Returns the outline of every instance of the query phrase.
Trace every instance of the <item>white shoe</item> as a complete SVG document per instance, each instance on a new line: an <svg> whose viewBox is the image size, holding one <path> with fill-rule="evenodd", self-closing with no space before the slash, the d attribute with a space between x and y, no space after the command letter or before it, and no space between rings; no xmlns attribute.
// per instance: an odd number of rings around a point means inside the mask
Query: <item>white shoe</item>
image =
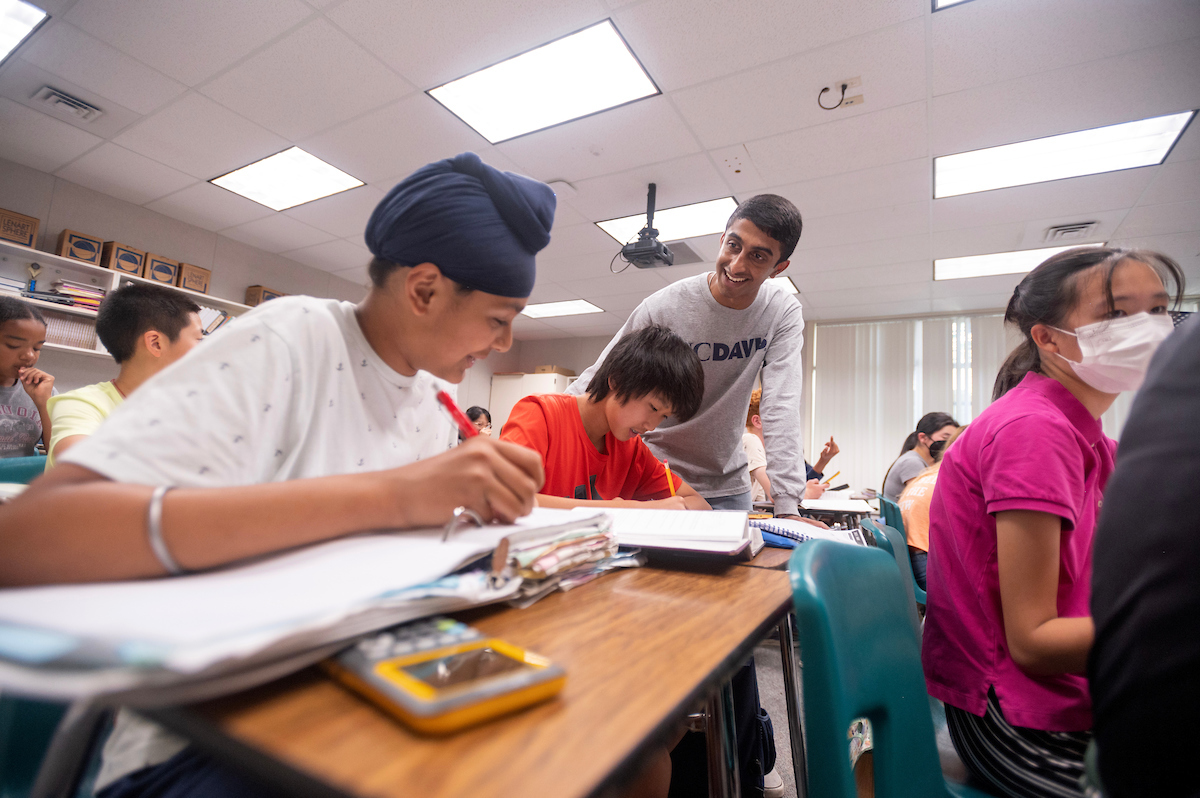
<svg viewBox="0 0 1200 798"><path fill-rule="evenodd" d="M783 780L776 769L774 769L764 776L764 794L765 798L783 798L785 793Z"/></svg>

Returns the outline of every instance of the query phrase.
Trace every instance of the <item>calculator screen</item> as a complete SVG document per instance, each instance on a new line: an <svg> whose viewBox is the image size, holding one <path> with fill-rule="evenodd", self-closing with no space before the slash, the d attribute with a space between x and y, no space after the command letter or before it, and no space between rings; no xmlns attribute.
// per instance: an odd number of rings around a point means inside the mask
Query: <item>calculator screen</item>
<svg viewBox="0 0 1200 798"><path fill-rule="evenodd" d="M454 686L504 673L531 668L528 664L509 657L489 647L484 647L414 664L403 668L407 674L436 688L440 689Z"/></svg>

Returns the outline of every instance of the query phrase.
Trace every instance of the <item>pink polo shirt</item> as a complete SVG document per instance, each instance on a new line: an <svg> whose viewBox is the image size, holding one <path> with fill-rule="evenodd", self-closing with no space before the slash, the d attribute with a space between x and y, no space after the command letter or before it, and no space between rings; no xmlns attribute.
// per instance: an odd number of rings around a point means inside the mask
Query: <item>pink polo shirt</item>
<svg viewBox="0 0 1200 798"><path fill-rule="evenodd" d="M1045 676L1027 674L1012 660L1005 637L998 579L995 513L1010 510L1034 510L1061 516L1058 617L1089 616L1092 543L1102 492L1113 469L1116 442L1102 434L1101 424L1060 382L1032 372L973 421L945 455L931 506L927 584L928 598L922 657L929 693L947 703L983 717L989 686L994 687L1005 718L1013 725L1048 731L1083 731L1092 727L1091 703L1084 674Z"/></svg>

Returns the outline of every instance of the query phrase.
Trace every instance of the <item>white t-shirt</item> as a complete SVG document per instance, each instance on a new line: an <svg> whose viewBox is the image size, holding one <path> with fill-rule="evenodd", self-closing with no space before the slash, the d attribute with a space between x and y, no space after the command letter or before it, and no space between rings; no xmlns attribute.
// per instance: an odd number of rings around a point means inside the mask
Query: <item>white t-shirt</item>
<svg viewBox="0 0 1200 798"><path fill-rule="evenodd" d="M766 467L767 463L764 443L757 435L745 431L742 438L742 443L748 462L748 470L752 475L755 468ZM760 483L751 476L751 502L765 502L766 498L765 491Z"/></svg>
<svg viewBox="0 0 1200 798"><path fill-rule="evenodd" d="M285 297L266 303L221 329L186 356L141 386L95 433L69 450L59 462L79 464L116 481L158 486L225 487L380 470L402 466L447 451L457 438L449 419L437 409L436 390L448 387L425 371L408 378L386 365L365 340L351 303L305 297ZM165 761L186 746L186 741L131 713L122 710L106 747L97 790L133 771Z"/></svg>

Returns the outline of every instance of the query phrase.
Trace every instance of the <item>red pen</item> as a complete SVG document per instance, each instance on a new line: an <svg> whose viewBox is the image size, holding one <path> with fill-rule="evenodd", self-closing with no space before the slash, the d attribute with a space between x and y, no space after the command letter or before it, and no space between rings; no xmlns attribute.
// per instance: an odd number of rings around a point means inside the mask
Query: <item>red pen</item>
<svg viewBox="0 0 1200 798"><path fill-rule="evenodd" d="M468 418L458 407L450 395L444 391L438 391L436 395L438 400L449 415L454 423L458 426L460 433L465 439L478 436L479 432Z"/></svg>

